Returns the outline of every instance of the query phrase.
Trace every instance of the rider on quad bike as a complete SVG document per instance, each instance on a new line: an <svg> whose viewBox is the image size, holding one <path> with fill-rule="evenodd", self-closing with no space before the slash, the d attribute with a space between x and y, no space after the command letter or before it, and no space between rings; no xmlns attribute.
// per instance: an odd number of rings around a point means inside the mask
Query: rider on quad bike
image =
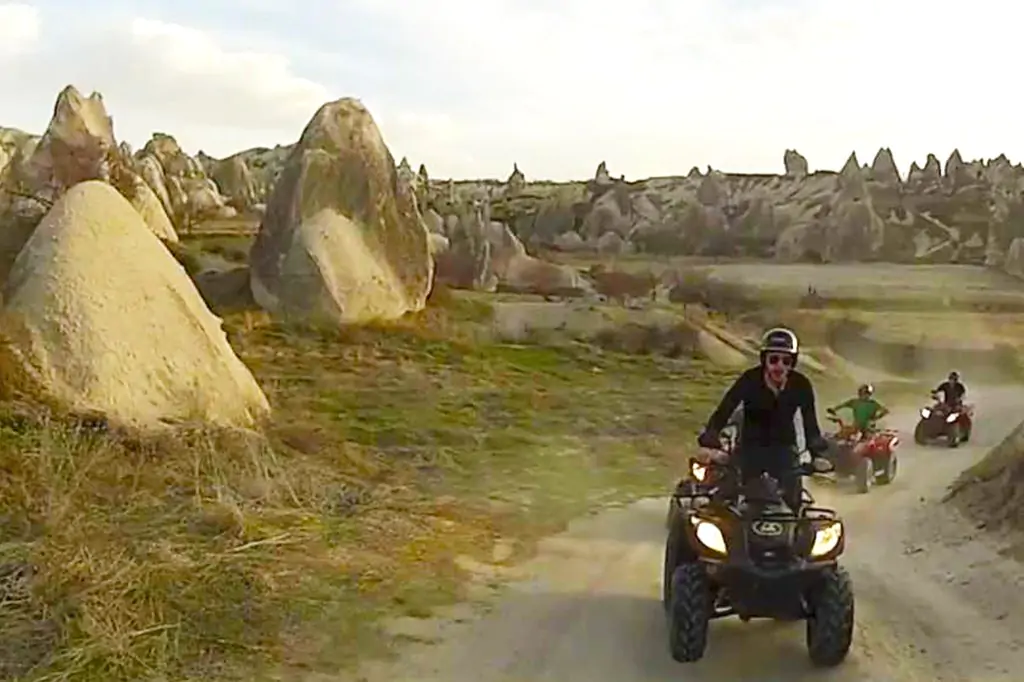
<svg viewBox="0 0 1024 682"><path fill-rule="evenodd" d="M839 409L850 408L853 416L853 426L860 433L862 438L869 436L875 429L875 423L890 412L886 407L873 398L874 388L869 384L863 384L858 389L857 396L835 406L827 408L827 413L834 416Z"/></svg>
<svg viewBox="0 0 1024 682"><path fill-rule="evenodd" d="M942 394L942 402L947 408L956 409L961 405L966 394L966 388L964 384L960 382L960 375L956 370L949 373L947 380L943 382L933 390L932 395L937 398L940 393Z"/></svg>
<svg viewBox="0 0 1024 682"><path fill-rule="evenodd" d="M815 397L811 380L795 369L799 353L799 342L794 332L781 326L769 330L763 335L760 350L760 364L744 372L728 390L697 441L702 448L717 450L722 448L720 434L737 408L742 407L741 437L735 454L744 483L759 478L765 473L779 481L785 501L794 511L801 506L802 484L800 476L793 474L797 461L796 451L797 441L794 419L797 410L801 410L807 450L815 457L821 457L829 447L822 436L815 411Z"/></svg>

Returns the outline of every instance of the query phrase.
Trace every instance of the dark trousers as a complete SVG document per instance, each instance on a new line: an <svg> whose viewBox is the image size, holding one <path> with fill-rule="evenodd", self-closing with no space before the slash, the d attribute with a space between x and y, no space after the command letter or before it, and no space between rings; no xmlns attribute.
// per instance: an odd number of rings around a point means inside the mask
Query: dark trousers
<svg viewBox="0 0 1024 682"><path fill-rule="evenodd" d="M793 448L785 447L741 446L737 454L743 483L758 479L765 473L774 478L779 482L783 499L795 512L802 505L802 478L794 471L799 462L798 456Z"/></svg>

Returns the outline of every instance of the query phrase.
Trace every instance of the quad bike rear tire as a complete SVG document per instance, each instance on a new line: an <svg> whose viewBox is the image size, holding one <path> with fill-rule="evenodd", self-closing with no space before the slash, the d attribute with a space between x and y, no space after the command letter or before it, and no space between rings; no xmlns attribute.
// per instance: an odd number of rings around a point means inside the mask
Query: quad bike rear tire
<svg viewBox="0 0 1024 682"><path fill-rule="evenodd" d="M822 580L810 596L811 613L806 622L806 638L809 656L813 664L820 667L835 667L844 661L851 647L854 627L854 597L852 583L849 575L843 567L837 566L822 572Z"/></svg>
<svg viewBox="0 0 1024 682"><path fill-rule="evenodd" d="M894 452L884 459L883 465L877 476L877 482L881 485L886 485L891 483L896 477L898 470L898 458L895 452Z"/></svg>
<svg viewBox="0 0 1024 682"><path fill-rule="evenodd" d="M686 663L699 661L704 655L707 644L709 625L713 608L711 588L705 567L698 563L683 563L675 568L672 575L670 605L668 611L669 639L671 655L675 661Z"/></svg>
<svg viewBox="0 0 1024 682"><path fill-rule="evenodd" d="M862 457L855 463L854 476L857 493L864 494L869 492L874 481L875 476L874 463L869 457Z"/></svg>

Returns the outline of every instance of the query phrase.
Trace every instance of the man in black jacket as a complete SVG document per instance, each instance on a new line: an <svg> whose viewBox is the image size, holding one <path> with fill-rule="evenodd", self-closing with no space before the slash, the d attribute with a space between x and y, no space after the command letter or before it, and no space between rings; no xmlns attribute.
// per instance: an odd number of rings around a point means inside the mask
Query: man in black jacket
<svg viewBox="0 0 1024 682"><path fill-rule="evenodd" d="M958 372L952 371L948 376L947 380L939 385L933 392L933 396L937 397L941 392L943 400L943 403L950 408L955 409L961 404L966 393L966 386L960 382L960 376Z"/></svg>
<svg viewBox="0 0 1024 682"><path fill-rule="evenodd" d="M828 447L821 434L816 414L814 389L809 379L795 369L799 353L799 344L795 332L778 326L766 332L762 339L759 365L744 372L729 389L712 415L698 441L701 447L715 449L721 448L720 433L738 407L742 407L741 439L735 455L744 481L755 479L766 473L780 481L786 503L796 510L801 504L801 478L794 472L798 463L796 430L794 419L797 410L801 411L806 445L812 456L820 456Z"/></svg>

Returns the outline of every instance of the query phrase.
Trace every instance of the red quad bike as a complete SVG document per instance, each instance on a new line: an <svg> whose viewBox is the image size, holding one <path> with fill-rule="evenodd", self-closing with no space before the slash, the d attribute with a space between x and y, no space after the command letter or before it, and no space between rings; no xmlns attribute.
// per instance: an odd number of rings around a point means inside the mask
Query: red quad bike
<svg viewBox="0 0 1024 682"><path fill-rule="evenodd" d="M837 431L826 438L829 446L825 456L834 466L836 479L853 477L858 493L867 493L875 482L884 485L891 483L896 477L898 466L898 457L896 451L900 442L896 432L888 429L879 430L864 434L852 424L848 424L836 416L829 416L828 420L838 425Z"/></svg>
<svg viewBox="0 0 1024 682"><path fill-rule="evenodd" d="M920 419L914 431L914 442L920 445L924 445L941 438L945 438L949 447L954 448L970 439L973 423L974 405L962 403L958 406L952 407L937 400L931 407L923 407L920 411Z"/></svg>

